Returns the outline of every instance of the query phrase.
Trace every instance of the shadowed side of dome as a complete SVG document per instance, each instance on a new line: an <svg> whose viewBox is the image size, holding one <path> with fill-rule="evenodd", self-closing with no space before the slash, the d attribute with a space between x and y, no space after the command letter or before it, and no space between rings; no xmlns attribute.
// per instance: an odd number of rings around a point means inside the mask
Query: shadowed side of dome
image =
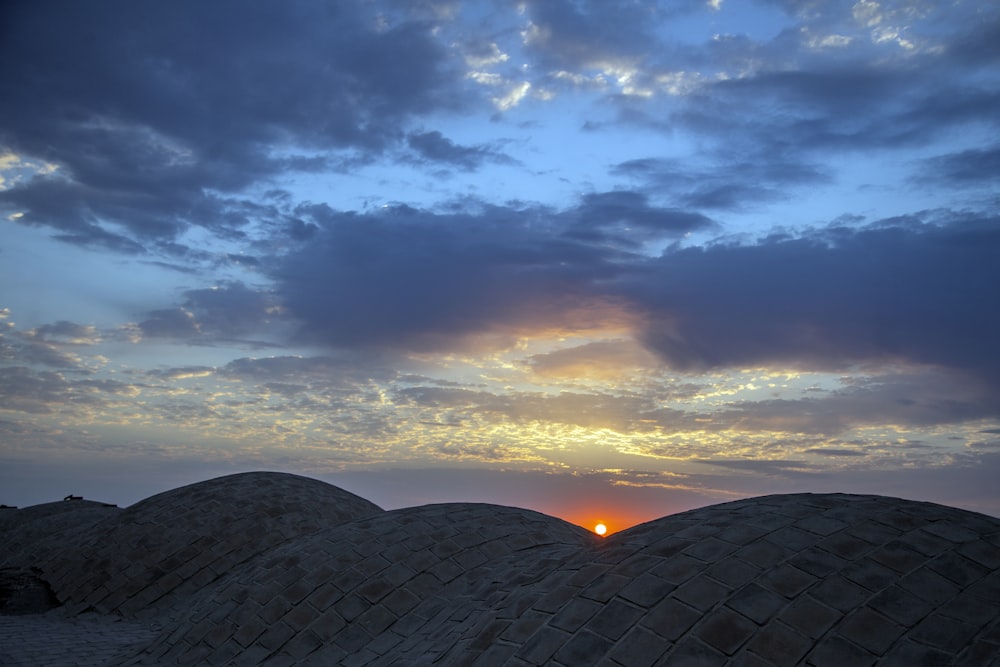
<svg viewBox="0 0 1000 667"><path fill-rule="evenodd" d="M139 664L246 661L258 664L423 664L712 664L975 664L1000 652L1000 520L956 509L875 496L797 494L750 499L701 509L650 522L603 540L550 518L494 506L450 505L388 512L295 540L261 555L202 593L135 662Z"/></svg>
<svg viewBox="0 0 1000 667"><path fill-rule="evenodd" d="M97 525L107 519L119 516L122 510L114 505L80 499L74 499L41 504L23 508L4 510L0 515L0 565L30 567L67 548L72 548L80 541Z"/></svg>
<svg viewBox="0 0 1000 667"><path fill-rule="evenodd" d="M984 656L1000 656L1000 520L939 505L872 496L798 494L750 499L704 508L653 521L607 538L590 554L580 554L503 606L527 611L507 622L533 625L534 629L514 646L489 645L493 663L578 665L610 660L620 664L816 664L979 664ZM456 643L441 659L456 660L476 639L469 644Z"/></svg>
<svg viewBox="0 0 1000 667"><path fill-rule="evenodd" d="M933 504L876 496L804 493L751 498L664 517L603 538L558 519L518 508L476 504L435 505L384 512L364 500L323 483L287 475L257 473L205 482L151 498L102 521L78 547L78 556L50 568L69 611L149 612L164 630L132 644L123 664L396 664L841 665L992 664L1000 653L1000 519Z"/></svg>
<svg viewBox="0 0 1000 667"><path fill-rule="evenodd" d="M251 664L265 663L270 659L304 661L310 664L335 664L388 651L403 664L418 664L432 646L451 637L441 634L440 621L452 617L472 620L488 609L488 600L474 593L485 584L492 595L545 574L556 564L592 547L596 539L590 532L556 518L523 509L483 504L464 503L426 506L386 512L296 539L262 554L196 596L134 664L192 663L223 664L234 659Z"/></svg>
<svg viewBox="0 0 1000 667"><path fill-rule="evenodd" d="M84 540L43 563L42 568L57 597L74 610L92 609L105 613L134 614L183 593L194 591L221 577L239 563L278 544L337 524L383 511L370 501L318 480L282 473L254 472L227 476L193 484L153 496L128 508L109 521L101 522Z"/></svg>

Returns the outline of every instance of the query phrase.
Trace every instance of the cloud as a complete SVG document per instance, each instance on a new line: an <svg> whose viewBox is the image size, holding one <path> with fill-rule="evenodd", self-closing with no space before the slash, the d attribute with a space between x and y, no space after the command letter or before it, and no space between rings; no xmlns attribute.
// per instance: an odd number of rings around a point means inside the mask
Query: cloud
<svg viewBox="0 0 1000 667"><path fill-rule="evenodd" d="M309 340L337 347L440 350L473 338L523 336L549 331L581 331L604 327L630 330L671 368L690 371L774 364L806 369L846 369L856 364L905 362L950 367L1000 385L1000 357L993 342L1000 336L1000 319L993 308L1000 269L993 260L1000 244L996 220L990 216L942 211L882 221L864 227L839 224L795 235L774 235L749 244L720 243L706 247L667 250L660 258L619 250L611 242L627 239L633 246L655 231L669 237L704 219L676 216L671 210L652 207L642 198L625 192L585 197L577 208L564 212L486 207L477 212L445 214L397 208L366 216L326 211L317 240L291 254L275 269L276 297L302 325L302 334Z"/></svg>
<svg viewBox="0 0 1000 667"><path fill-rule="evenodd" d="M498 337L509 344L509 336L541 328L584 328L600 326L617 312L598 290L589 290L586 283L616 271L610 260L617 250L583 244L563 236L560 222L537 220L536 211L487 206L478 212L439 214L400 206L364 216L327 210L317 221L324 228L315 241L286 257L274 271L278 295L290 314L303 324L302 333L309 340L336 346L361 347L401 347L407 349L440 350L476 337Z"/></svg>
<svg viewBox="0 0 1000 667"><path fill-rule="evenodd" d="M423 160L454 166L467 171L474 171L485 162L491 162L511 164L513 160L507 156L487 146L480 145L469 147L456 144L436 130L431 132L411 133L407 139L408 144Z"/></svg>
<svg viewBox="0 0 1000 667"><path fill-rule="evenodd" d="M532 355L528 360L532 372L540 376L576 380L601 380L610 381L620 378L627 377L636 372L656 366L655 357L633 341L613 340L588 343L543 354Z"/></svg>
<svg viewBox="0 0 1000 667"><path fill-rule="evenodd" d="M586 242L611 243L637 249L646 241L680 237L689 232L710 230L716 227L716 223L710 218L697 212L685 209L660 207L650 204L648 196L642 192L620 190L583 195L578 206L566 212L565 216L572 222L568 235Z"/></svg>
<svg viewBox="0 0 1000 667"><path fill-rule="evenodd" d="M929 158L923 161L921 172L917 178L918 182L925 185L941 184L947 187L970 187L995 185L1000 174L1000 144L983 148L975 148Z"/></svg>
<svg viewBox="0 0 1000 667"><path fill-rule="evenodd" d="M271 322L280 317L280 307L276 304L272 295L267 290L255 290L238 281L229 281L207 288L184 291L184 301L177 307L150 311L137 325L143 336L150 338L172 338L205 344L224 341L252 343L256 345L267 345L265 341L248 339L244 337L265 334Z"/></svg>
<svg viewBox="0 0 1000 667"><path fill-rule="evenodd" d="M24 333L25 338L38 342L53 343L67 345L93 345L101 342L101 335L93 325L83 325L64 320L55 323L42 325Z"/></svg>
<svg viewBox="0 0 1000 667"><path fill-rule="evenodd" d="M295 1L272 7L250 7L227 1L216 3L181 2L142 8L124 1L86 8L64 2L56 13L27 2L6 8L0 58L9 65L0 88L5 103L0 111L1 143L20 156L60 166L56 174L18 182L0 194L0 205L22 213L21 223L56 227L66 241L140 253L148 242L170 241L192 226L239 234L247 219L226 219L232 206L216 193L236 192L261 179L289 169L316 169L317 151L355 150L376 153L402 139L400 127L416 114L454 106L456 97L440 94L449 84L442 51L425 22L404 22L380 28L362 4L319 5ZM313 156L296 155L296 149L307 149Z"/></svg>
<svg viewBox="0 0 1000 667"><path fill-rule="evenodd" d="M114 380L86 377L82 379L70 378L61 373L50 371L38 371L22 366L0 367L0 402L5 410L35 414L47 414L62 410L72 413L80 413L105 405L109 398L116 395L130 395L135 391L131 385Z"/></svg>
<svg viewBox="0 0 1000 667"><path fill-rule="evenodd" d="M673 368L693 370L773 364L818 369L844 368L855 363L899 360L957 368L1000 386L1000 354L993 342L1000 333L1000 315L989 305L997 299L995 286L1000 284L1000 267L992 259L1000 246L997 219L973 215L926 214L912 219L889 220L863 228L834 227L794 238L778 237L751 245L719 245L671 252L616 280L617 291L645 310L650 321L640 337Z"/></svg>
<svg viewBox="0 0 1000 667"><path fill-rule="evenodd" d="M667 196L682 206L697 209L741 209L758 203L792 198L797 187L829 182L832 178L823 167L806 161L785 159L772 155L748 159L745 155L736 161L727 160L724 155L719 155L721 164L702 166L670 159L642 158L632 160L613 166L611 173L645 181L647 191L662 197Z"/></svg>

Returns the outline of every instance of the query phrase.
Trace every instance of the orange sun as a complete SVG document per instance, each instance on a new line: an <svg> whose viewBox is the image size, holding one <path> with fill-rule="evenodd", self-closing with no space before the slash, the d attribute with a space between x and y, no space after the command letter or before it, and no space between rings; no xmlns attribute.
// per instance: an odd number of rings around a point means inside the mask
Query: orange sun
<svg viewBox="0 0 1000 667"><path fill-rule="evenodd" d="M600 536L604 536L607 531L607 526L603 523L598 523L594 528L595 533Z"/></svg>

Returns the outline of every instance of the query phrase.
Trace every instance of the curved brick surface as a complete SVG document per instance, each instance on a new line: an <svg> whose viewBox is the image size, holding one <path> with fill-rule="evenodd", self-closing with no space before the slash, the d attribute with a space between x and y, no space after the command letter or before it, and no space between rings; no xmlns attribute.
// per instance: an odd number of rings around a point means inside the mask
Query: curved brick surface
<svg viewBox="0 0 1000 667"><path fill-rule="evenodd" d="M279 473L242 473L183 487L153 496L93 526L86 538L70 549L61 550L39 564L56 596L72 610L130 615L163 605L164 601L197 590L229 572L249 558L273 546L309 534L325 527L383 511L371 502L319 480Z"/></svg>
<svg viewBox="0 0 1000 667"><path fill-rule="evenodd" d="M52 587L72 595L66 608L72 614L78 599L157 626L142 626L109 653L112 664L499 665L844 665L995 664L1000 653L1000 520L952 508L876 496L795 494L741 500L666 517L602 539L555 518L520 509L478 504L435 505L384 512L334 487L302 478L257 473L251 478L223 478L147 500L98 524L102 535L126 535L140 566L115 579L111 564L96 564L102 575ZM155 598L143 592L178 573L177 557L153 556L158 548L176 549L186 542L196 553L213 553L212 577L194 586L174 585L173 594ZM0 654L17 664L19 649L8 640L22 617L6 617L0 627ZM217 544L235 540L234 557L218 556ZM63 560L42 576L57 578L72 567ZM134 580L139 590L120 600L108 586L122 592ZM212 543L191 525L220 531ZM87 641L66 622L65 635ZM334 513L335 498L352 511ZM172 514L178 521L167 530L162 522ZM77 572L96 565L76 563ZM254 539L236 538L250 529Z"/></svg>
<svg viewBox="0 0 1000 667"><path fill-rule="evenodd" d="M118 515L122 510L114 506L81 499L76 499L42 504L21 509L0 509L0 535L4 536L0 544L0 566L9 565L35 564L55 556L67 546L74 546L83 542L96 525L108 518Z"/></svg>

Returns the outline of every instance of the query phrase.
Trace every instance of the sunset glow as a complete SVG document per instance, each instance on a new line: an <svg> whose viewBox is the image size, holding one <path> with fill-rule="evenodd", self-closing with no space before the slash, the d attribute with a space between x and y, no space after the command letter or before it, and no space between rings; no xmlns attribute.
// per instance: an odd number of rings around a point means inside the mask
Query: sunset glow
<svg viewBox="0 0 1000 667"><path fill-rule="evenodd" d="M607 526L603 523L599 523L595 525L594 530L595 533L600 536L604 536L608 530Z"/></svg>
<svg viewBox="0 0 1000 667"><path fill-rule="evenodd" d="M750 496L801 491L879 493L1000 514L1000 236L997 41L1000 7L970 0L914 3L762 2L354 1L91 3L58 0L1 5L0 157L0 503L26 505L76 494L126 506L157 491L236 471L281 470L324 479L389 508L454 501L509 504L552 514L590 531L600 517L609 534L663 515Z"/></svg>

